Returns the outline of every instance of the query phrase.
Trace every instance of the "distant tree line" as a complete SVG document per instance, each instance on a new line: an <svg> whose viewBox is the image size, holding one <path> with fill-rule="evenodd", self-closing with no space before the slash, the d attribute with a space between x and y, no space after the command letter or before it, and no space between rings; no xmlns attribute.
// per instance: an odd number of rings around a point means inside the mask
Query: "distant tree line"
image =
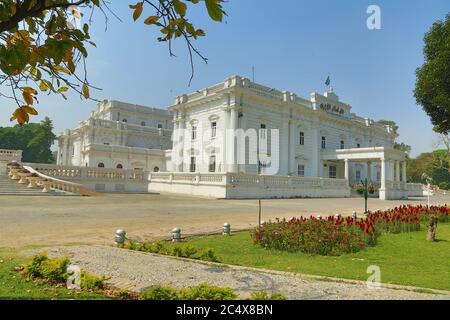
<svg viewBox="0 0 450 320"><path fill-rule="evenodd" d="M432 179L432 184L439 186L441 189L450 190L450 156L448 150L436 150L429 153L422 153L416 158L408 160L407 170L408 182L425 183L424 173Z"/></svg>
<svg viewBox="0 0 450 320"><path fill-rule="evenodd" d="M47 163L53 163L55 160L51 150L51 147L56 137L53 131L53 125L51 120L47 117L40 123L31 123L20 126L21 125L16 125L13 127L0 127L0 149L4 149L23 150L22 162Z"/></svg>

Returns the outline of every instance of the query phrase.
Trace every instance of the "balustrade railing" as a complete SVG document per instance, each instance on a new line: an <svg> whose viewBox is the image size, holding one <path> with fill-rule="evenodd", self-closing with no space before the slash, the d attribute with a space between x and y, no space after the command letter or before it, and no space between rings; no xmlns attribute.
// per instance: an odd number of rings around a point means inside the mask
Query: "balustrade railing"
<svg viewBox="0 0 450 320"><path fill-rule="evenodd" d="M48 176L73 180L95 180L118 181L147 182L148 172L140 170L130 170L118 169L100 168L86 167L64 166L49 164L35 164L29 163L28 165L43 174Z"/></svg>
<svg viewBox="0 0 450 320"><path fill-rule="evenodd" d="M276 188L291 187L308 187L331 188L339 187L342 188L347 188L347 181L344 179L335 179L308 177L271 176L261 175L242 174L230 173L174 173L160 172L158 173L151 173L149 177L149 181L169 183L212 184L226 185L229 184L233 185L252 186L258 185Z"/></svg>
<svg viewBox="0 0 450 320"><path fill-rule="evenodd" d="M23 168L27 170L32 174L36 174L41 180L37 183L42 186L43 186L45 191L49 187L52 189L78 194L92 196L90 195L95 195L99 194L90 190L83 186L83 185L67 181L62 180L52 177L46 175L38 171L30 166L23 166Z"/></svg>
<svg viewBox="0 0 450 320"><path fill-rule="evenodd" d="M20 162L22 158L22 150L16 150L4 149L0 149L0 161L15 161Z"/></svg>

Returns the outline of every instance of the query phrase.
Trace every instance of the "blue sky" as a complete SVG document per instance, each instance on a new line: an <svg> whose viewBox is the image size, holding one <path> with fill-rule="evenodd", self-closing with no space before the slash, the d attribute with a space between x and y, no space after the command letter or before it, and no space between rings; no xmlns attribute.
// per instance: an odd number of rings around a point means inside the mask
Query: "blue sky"
<svg viewBox="0 0 450 320"><path fill-rule="evenodd" d="M158 32L140 21L136 23L132 22L129 0L113 1L113 10L122 18L123 22L110 18L107 32L102 16L97 15L90 32L98 47L90 50L88 65L90 82L103 90L91 93L98 99L111 99L164 108L173 103L175 96L217 83L234 74L251 77L252 66L255 66L255 81L265 85L294 92L307 99L312 91L323 92L325 79L330 74L335 91L344 102L351 104L357 114L375 119L388 119L396 121L400 125L399 140L411 145L413 155L432 150L436 136L432 132L429 118L415 103L412 93L415 81L415 69L423 63L422 51L424 34L436 20L443 19L450 10L450 2L446 0L391 0L387 1L343 0L339 1L327 0L230 0L225 6L228 16L222 24L209 21L202 6L192 11L191 19L208 34L205 38L197 42L197 46L210 62L206 65L197 59L194 80L189 88L188 83L190 72L187 50L182 42L175 44L174 49L177 57L169 57L166 45L156 42ZM68 102L58 97L40 96L39 115L32 120L37 121L48 115L54 122L57 133L66 128L72 128L87 117L95 105L94 101L84 101L74 94L69 94ZM366 26L367 7L373 3L381 7L382 30L368 30ZM9 116L14 107L9 101L0 100L0 126L10 125ZM143 16L151 15L150 11L144 11Z"/></svg>

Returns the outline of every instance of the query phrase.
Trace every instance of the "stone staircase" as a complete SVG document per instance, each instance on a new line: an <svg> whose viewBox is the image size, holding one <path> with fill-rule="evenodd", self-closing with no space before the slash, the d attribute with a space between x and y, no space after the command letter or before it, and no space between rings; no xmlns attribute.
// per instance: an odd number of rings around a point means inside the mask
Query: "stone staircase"
<svg viewBox="0 0 450 320"><path fill-rule="evenodd" d="M44 196L61 195L73 195L73 194L61 191L56 191L52 190L51 192L47 193L43 193L41 188L28 188L26 184L20 184L16 181L9 178L6 167L6 162L0 161L0 196L5 195L29 196L34 195Z"/></svg>

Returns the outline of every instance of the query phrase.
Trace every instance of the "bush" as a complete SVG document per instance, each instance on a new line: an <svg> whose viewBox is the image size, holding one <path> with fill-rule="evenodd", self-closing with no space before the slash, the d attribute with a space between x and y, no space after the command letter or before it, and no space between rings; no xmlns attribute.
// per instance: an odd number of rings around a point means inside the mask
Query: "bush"
<svg viewBox="0 0 450 320"><path fill-rule="evenodd" d="M105 277L99 277L95 275L89 273L83 270L81 272L81 288L85 290L93 290L104 289L105 285L105 281L108 279Z"/></svg>
<svg viewBox="0 0 450 320"><path fill-rule="evenodd" d="M113 293L116 296L122 298L129 298L130 296L130 292L126 289L116 289L118 290L114 290Z"/></svg>
<svg viewBox="0 0 450 320"><path fill-rule="evenodd" d="M180 290L179 297L180 300L232 300L238 298L231 288L224 288L211 285L203 283L197 286L194 286L188 289L184 289Z"/></svg>
<svg viewBox="0 0 450 320"><path fill-rule="evenodd" d="M158 241L150 243L138 243L132 240L129 240L125 243L124 248L134 250L165 255L169 255L179 257L202 260L214 262L218 262L219 261L215 254L214 249L198 249L192 246L188 245L179 244L175 244L163 241Z"/></svg>
<svg viewBox="0 0 450 320"><path fill-rule="evenodd" d="M357 193L362 195L363 193L364 195L365 187L363 186L358 186L354 188L354 189Z"/></svg>
<svg viewBox="0 0 450 320"><path fill-rule="evenodd" d="M269 296L269 294L265 291L259 291L251 293L250 298L250 300L287 300L287 298L283 295L279 293L273 293L273 294Z"/></svg>
<svg viewBox="0 0 450 320"><path fill-rule="evenodd" d="M439 183L439 185L438 185L440 189L445 190L450 190L450 182L444 182L446 181Z"/></svg>
<svg viewBox="0 0 450 320"><path fill-rule="evenodd" d="M50 281L55 282L65 282L68 276L67 272L67 268L70 263L69 257L56 258L50 260L44 252L36 255L32 257L31 261L26 265L24 270L26 274L33 277L37 277L44 278Z"/></svg>
<svg viewBox="0 0 450 320"><path fill-rule="evenodd" d="M42 277L41 267L42 263L46 260L48 260L47 254L44 252L42 252L32 257L30 261L25 265L24 272L28 275L32 277Z"/></svg>
<svg viewBox="0 0 450 320"><path fill-rule="evenodd" d="M251 232L255 244L259 244L265 248L293 252L302 252L308 254L331 255L340 255L344 253L356 252L364 248L368 245L372 245L376 240L377 234L366 233L358 227L354 225L347 225L343 223L337 224L335 221L312 219L293 219L288 222L284 220L273 223L267 223Z"/></svg>
<svg viewBox="0 0 450 320"><path fill-rule="evenodd" d="M197 259L214 262L219 262L218 258L216 257L214 249L208 248L206 249L205 249L200 252L200 256Z"/></svg>
<svg viewBox="0 0 450 320"><path fill-rule="evenodd" d="M202 284L185 289L182 289L178 291L176 289L159 285L152 286L152 287L144 291L140 295L140 299L145 300L232 300L237 298L237 294L235 294L231 288L226 288L210 285L206 283L202 283Z"/></svg>
<svg viewBox="0 0 450 320"><path fill-rule="evenodd" d="M178 294L176 290L172 288L158 285L156 285L144 291L140 294L140 299L145 300L179 300Z"/></svg>

